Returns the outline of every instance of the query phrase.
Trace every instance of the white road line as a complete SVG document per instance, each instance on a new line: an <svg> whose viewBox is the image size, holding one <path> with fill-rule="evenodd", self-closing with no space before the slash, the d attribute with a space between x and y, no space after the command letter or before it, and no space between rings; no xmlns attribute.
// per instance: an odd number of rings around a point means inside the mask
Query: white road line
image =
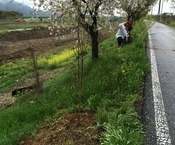
<svg viewBox="0 0 175 145"><path fill-rule="evenodd" d="M161 89L159 79L157 68L156 58L155 55L155 51L154 51L152 42L151 37L149 32L149 42L150 48L151 66L152 83L153 97L154 102L155 120L156 133L157 139L157 145L171 145L171 140L168 125L166 116L165 111L164 103L163 101Z"/></svg>
<svg viewBox="0 0 175 145"><path fill-rule="evenodd" d="M171 39L175 40L175 37L172 37L172 33L175 33L172 31L167 32L165 33L171 38L169 39L173 38Z"/></svg>

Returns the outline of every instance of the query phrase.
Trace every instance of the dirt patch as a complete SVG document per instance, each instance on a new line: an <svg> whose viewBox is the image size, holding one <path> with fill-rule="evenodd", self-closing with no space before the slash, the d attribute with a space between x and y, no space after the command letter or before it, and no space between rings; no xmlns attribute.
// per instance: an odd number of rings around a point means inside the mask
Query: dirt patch
<svg viewBox="0 0 175 145"><path fill-rule="evenodd" d="M18 31L12 31L5 33L1 38L0 36L0 41L9 41L13 42L25 40L36 39L42 38L51 37L50 32L48 29L31 29L33 30Z"/></svg>
<svg viewBox="0 0 175 145"><path fill-rule="evenodd" d="M100 137L103 130L101 128L97 128L96 126L96 122L94 116L94 112L88 111L83 111L85 112L80 112L78 117L78 113L75 113L64 115L58 120L56 120L49 122L44 123L43 125L39 127L38 132L36 137L30 136L29 137L26 141L22 141L21 140L20 145L100 145Z"/></svg>
<svg viewBox="0 0 175 145"><path fill-rule="evenodd" d="M35 28L37 29L33 28L35 29L20 31L10 31L6 33L2 36L0 37L0 41L9 41L13 42L25 40L36 39L44 38L53 37L53 35L51 35L50 34L51 31L46 28ZM67 29L62 29L58 31L60 32L56 34L59 36L66 35L66 34L70 34L70 32L74 29L76 28L74 27ZM55 30L53 30L53 34L57 31Z"/></svg>
<svg viewBox="0 0 175 145"><path fill-rule="evenodd" d="M62 34L58 34L60 35L64 35L64 39L60 39L60 37L58 36L57 38L52 35L50 35L50 31L46 29L38 29L34 30L20 31L15 31L9 32L0 37L0 65L1 65L10 61L15 61L13 60L29 57L31 56L31 52L34 52L36 56L53 51L53 50L58 49L62 50L63 47L62 46L66 44L75 43L77 39L70 35L70 30L64 31L62 31ZM102 33L104 34L99 34L99 41L101 41L109 37L109 33Z"/></svg>
<svg viewBox="0 0 175 145"><path fill-rule="evenodd" d="M3 93L5 94L0 93L0 109L3 109L9 107L14 103L15 99L15 97L12 97L11 93Z"/></svg>
<svg viewBox="0 0 175 145"><path fill-rule="evenodd" d="M50 35L50 31L46 29L43 30L38 30L18 31L9 32L4 35L0 37L0 52L1 50L0 57L0 65L1 65L7 62L16 60L17 59L25 58L31 56L31 52L35 52L35 55L40 55L54 50L58 48L57 47L76 40L76 38L72 38L69 34L70 33L63 33L65 37L65 39L61 40L60 39L58 40L52 35Z"/></svg>

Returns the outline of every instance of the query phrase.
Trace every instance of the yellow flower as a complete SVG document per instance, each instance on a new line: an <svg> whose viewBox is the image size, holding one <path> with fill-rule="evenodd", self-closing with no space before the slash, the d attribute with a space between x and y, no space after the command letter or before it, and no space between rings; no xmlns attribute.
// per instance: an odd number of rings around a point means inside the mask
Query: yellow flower
<svg viewBox="0 0 175 145"><path fill-rule="evenodd" d="M36 102L32 101L28 101L32 104L34 104Z"/></svg>

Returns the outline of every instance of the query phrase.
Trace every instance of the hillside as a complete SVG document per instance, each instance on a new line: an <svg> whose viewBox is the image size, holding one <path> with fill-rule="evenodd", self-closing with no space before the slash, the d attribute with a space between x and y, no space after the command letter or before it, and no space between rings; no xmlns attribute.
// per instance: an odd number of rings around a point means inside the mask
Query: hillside
<svg viewBox="0 0 175 145"><path fill-rule="evenodd" d="M12 17L12 19L16 18L24 16L22 15L24 14L14 11L6 11L0 10L0 19L11 19Z"/></svg>
<svg viewBox="0 0 175 145"><path fill-rule="evenodd" d="M9 0L0 0L0 10L9 11L16 11L23 14L23 16L26 16L31 15L33 10L32 9L32 8L26 5L22 4L18 2L12 1L14 2L9 2Z"/></svg>

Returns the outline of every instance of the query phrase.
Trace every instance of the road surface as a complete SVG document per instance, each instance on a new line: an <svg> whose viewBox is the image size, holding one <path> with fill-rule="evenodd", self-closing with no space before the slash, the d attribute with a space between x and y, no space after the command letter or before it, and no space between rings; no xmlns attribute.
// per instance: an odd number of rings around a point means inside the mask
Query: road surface
<svg viewBox="0 0 175 145"><path fill-rule="evenodd" d="M146 78L145 92L143 112L143 121L145 129L145 145L175 145L175 29L172 28L157 22L152 25L152 27L148 29L149 35L149 39L147 49L151 71Z"/></svg>

